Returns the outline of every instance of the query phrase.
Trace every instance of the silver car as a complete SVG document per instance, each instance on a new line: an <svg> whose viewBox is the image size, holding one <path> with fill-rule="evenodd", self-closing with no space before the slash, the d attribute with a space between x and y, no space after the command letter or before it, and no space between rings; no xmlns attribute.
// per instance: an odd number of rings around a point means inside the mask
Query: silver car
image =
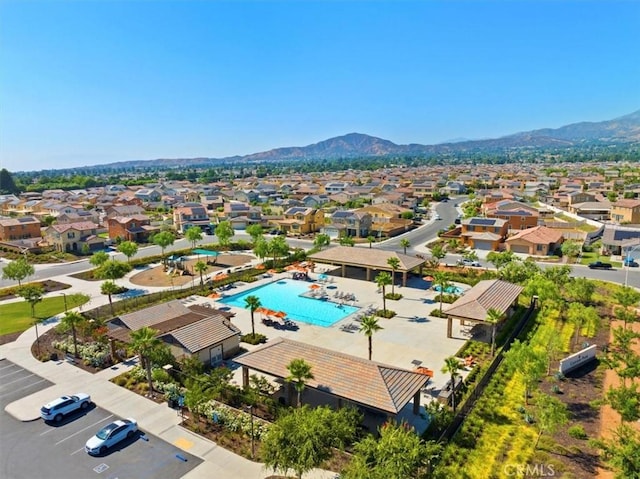
<svg viewBox="0 0 640 479"><path fill-rule="evenodd" d="M136 419L128 418L127 419L117 420L100 429L97 434L90 438L85 445L85 450L88 454L93 455L104 454L109 448L125 439L130 438L138 431Z"/></svg>

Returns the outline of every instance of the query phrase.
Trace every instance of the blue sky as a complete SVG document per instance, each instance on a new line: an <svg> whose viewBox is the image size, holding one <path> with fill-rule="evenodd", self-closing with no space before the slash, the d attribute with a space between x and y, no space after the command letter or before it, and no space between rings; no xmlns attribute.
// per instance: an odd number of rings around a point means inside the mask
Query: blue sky
<svg viewBox="0 0 640 479"><path fill-rule="evenodd" d="M365 133L400 143L436 143L460 137L478 139L576 122L608 120L640 109L640 1L493 0L351 1L233 1L1 0L0 5L0 165L11 171L69 167L136 159L243 155L283 146L302 146L351 132Z"/></svg>

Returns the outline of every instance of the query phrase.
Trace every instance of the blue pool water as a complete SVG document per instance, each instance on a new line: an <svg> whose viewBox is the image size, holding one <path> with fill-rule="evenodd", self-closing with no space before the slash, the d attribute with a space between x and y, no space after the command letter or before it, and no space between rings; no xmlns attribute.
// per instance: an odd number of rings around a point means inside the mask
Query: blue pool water
<svg viewBox="0 0 640 479"><path fill-rule="evenodd" d="M456 294L461 295L463 292L462 288L455 286L450 286L445 289L445 293ZM441 288L439 284L433 287L436 291L440 292Z"/></svg>
<svg viewBox="0 0 640 479"><path fill-rule="evenodd" d="M283 311L287 313L287 318L293 320L324 327L328 327L347 316L359 310L361 308L345 305L340 305L330 301L304 297L299 296L309 290L310 283L301 281L287 280L282 280L254 288L242 293L223 298L218 302L240 308L245 308L245 298L251 295L258 297L263 307L278 311Z"/></svg>

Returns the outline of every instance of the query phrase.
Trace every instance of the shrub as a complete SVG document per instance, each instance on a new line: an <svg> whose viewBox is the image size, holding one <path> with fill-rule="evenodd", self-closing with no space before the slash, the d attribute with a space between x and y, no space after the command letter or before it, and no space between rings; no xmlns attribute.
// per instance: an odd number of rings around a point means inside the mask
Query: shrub
<svg viewBox="0 0 640 479"><path fill-rule="evenodd" d="M388 319L389 319L395 316L396 314L396 312L391 310L377 310L375 314L376 316L381 317Z"/></svg>
<svg viewBox="0 0 640 479"><path fill-rule="evenodd" d="M585 440L588 437L582 425L574 425L569 428L567 432L572 438L577 439Z"/></svg>
<svg viewBox="0 0 640 479"><path fill-rule="evenodd" d="M387 293L385 296L386 299L393 300L399 300L403 298L403 295L399 293Z"/></svg>
<svg viewBox="0 0 640 479"><path fill-rule="evenodd" d="M440 318L447 318L447 314L445 312L441 312L438 307L429 313L430 316L432 316Z"/></svg>
<svg viewBox="0 0 640 479"><path fill-rule="evenodd" d="M245 335L241 336L241 341L250 344L254 345L261 344L266 342L267 338L265 335L259 333L255 333L255 334L250 333Z"/></svg>

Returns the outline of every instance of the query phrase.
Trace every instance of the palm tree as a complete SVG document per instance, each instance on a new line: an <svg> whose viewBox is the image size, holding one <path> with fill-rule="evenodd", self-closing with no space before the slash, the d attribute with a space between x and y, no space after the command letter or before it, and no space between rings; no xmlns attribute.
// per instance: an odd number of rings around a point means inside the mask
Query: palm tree
<svg viewBox="0 0 640 479"><path fill-rule="evenodd" d="M445 363L441 371L450 375L451 386L452 390L451 398L452 408L454 412L456 408L455 395L455 379L459 370L461 367L459 360L455 356L450 356L445 359Z"/></svg>
<svg viewBox="0 0 640 479"><path fill-rule="evenodd" d="M371 235L367 236L367 238L369 245L370 250L372 247L373 242L375 242L375 237Z"/></svg>
<svg viewBox="0 0 640 479"><path fill-rule="evenodd" d="M78 356L77 341L77 336L76 327L84 321L84 317L77 312L73 311L66 312L61 321L64 326L71 328L74 346L74 355L77 359Z"/></svg>
<svg viewBox="0 0 640 479"><path fill-rule="evenodd" d="M492 325L491 348L491 356L494 356L495 352L495 338L497 326L498 322L502 319L503 314L498 310L494 308L490 308L487 312L487 318L484 320Z"/></svg>
<svg viewBox="0 0 640 479"><path fill-rule="evenodd" d="M450 285L448 281L448 277L447 273L443 272L436 272L434 275L434 280L435 284L439 286L440 290L439 294L440 300L440 313L442 313L443 299L444 294L446 290Z"/></svg>
<svg viewBox="0 0 640 479"><path fill-rule="evenodd" d="M372 358L372 337L374 333L378 331L383 329L378 323L378 319L373 316L365 316L362 320L360 330L368 339L368 343L369 351L368 349L369 356L369 360L373 359Z"/></svg>
<svg viewBox="0 0 640 479"><path fill-rule="evenodd" d="M254 316L255 311L262 306L259 297L252 295L245 297L245 308L250 309L251 317L252 333L252 337L256 338L255 337Z"/></svg>
<svg viewBox="0 0 640 479"><path fill-rule="evenodd" d="M403 254L405 254L406 256L406 251L409 246L410 246L410 242L408 239L404 238L400 240L399 244L403 249Z"/></svg>
<svg viewBox="0 0 640 479"><path fill-rule="evenodd" d="M382 289L383 305L383 309L386 313L386 299L385 286L392 284L392 280L391 275L387 272L383 271L378 274L375 279L377 286Z"/></svg>
<svg viewBox="0 0 640 479"><path fill-rule="evenodd" d="M286 366L290 374L285 380L288 382L292 382L297 392L297 407L301 407L301 396L307 381L314 378L314 377L311 371L311 366L302 359L294 359Z"/></svg>
<svg viewBox="0 0 640 479"><path fill-rule="evenodd" d="M195 271L199 273L200 277L200 282L201 288L204 284L203 279L203 273L207 271L208 267L206 263L202 261L197 261L194 265L194 267Z"/></svg>
<svg viewBox="0 0 640 479"><path fill-rule="evenodd" d="M388 258L387 263L392 269L392 295L394 295L395 277L395 273L397 269L398 269L400 265L400 261L399 258L395 257L392 257Z"/></svg>
<svg viewBox="0 0 640 479"><path fill-rule="evenodd" d="M162 343L156 336L158 331L145 326L135 331L132 331L130 335L132 348L139 356L146 369L147 378L149 385L149 391L153 392L152 376L150 355L159 348Z"/></svg>
<svg viewBox="0 0 640 479"><path fill-rule="evenodd" d="M111 316L115 316L114 309L112 301L112 294L116 294L120 291L120 287L113 281L109 280L102 283L101 288L101 294L108 296L111 312Z"/></svg>

